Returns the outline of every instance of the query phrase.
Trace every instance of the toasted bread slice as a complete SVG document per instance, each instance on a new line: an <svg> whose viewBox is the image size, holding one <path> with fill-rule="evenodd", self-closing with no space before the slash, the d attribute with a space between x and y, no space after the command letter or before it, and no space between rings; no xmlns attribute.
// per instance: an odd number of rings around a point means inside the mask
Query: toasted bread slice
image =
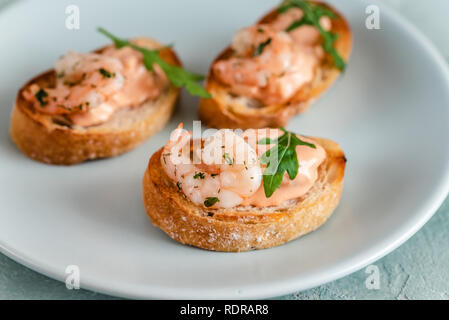
<svg viewBox="0 0 449 320"><path fill-rule="evenodd" d="M208 209L196 205L189 201L166 174L162 167L161 160L162 149L155 153L150 160L143 179L143 200L145 208L154 225L160 228L176 241L209 250L234 252L268 248L280 245L297 238L314 230L324 223L338 205L343 186L346 158L338 144L330 140L317 138L310 138L324 147L328 155L318 169L318 179L306 195L286 202L281 206L275 207L259 208L250 206L227 209Z"/></svg>
<svg viewBox="0 0 449 320"><path fill-rule="evenodd" d="M55 84L56 75L54 70L50 70L32 79L19 90L11 116L10 135L12 139L20 149L28 156L33 159L50 164L70 165L89 160L116 156L134 148L159 130L163 128L173 113L180 90L170 84L157 99L148 101L137 107L118 110L108 121L100 125L85 127L75 126L66 118L62 116L47 115L36 111L31 104L24 99L22 93L30 84L35 83L44 86L51 86ZM160 52L162 58L170 64L181 66L181 62L173 51L169 48L164 48ZM139 45L151 48L160 48L163 46L154 40L139 38ZM100 53L104 48L95 51Z"/></svg>
<svg viewBox="0 0 449 320"><path fill-rule="evenodd" d="M299 89L293 97L286 104L267 105L263 106L255 100L231 94L229 87L216 79L211 66L206 82L206 88L213 96L209 99L201 99L199 109L199 118L210 127L221 128L257 128L285 126L291 117L306 110L324 92L331 86L340 74L340 70L334 67L332 59L327 53L316 71L312 81ZM343 60L348 61L352 47L352 35L350 27L343 15L327 4L317 1L311 1L333 11L337 17L332 20L332 32L338 34L338 38L334 45ZM276 8L262 18L258 23L268 23L274 20L279 14ZM229 58L233 52L229 46L214 60L213 64L217 61Z"/></svg>

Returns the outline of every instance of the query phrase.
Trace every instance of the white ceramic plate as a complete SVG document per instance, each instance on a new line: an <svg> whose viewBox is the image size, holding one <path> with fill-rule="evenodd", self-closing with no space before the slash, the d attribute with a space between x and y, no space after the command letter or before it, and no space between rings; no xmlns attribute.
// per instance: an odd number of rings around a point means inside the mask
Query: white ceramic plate
<svg viewBox="0 0 449 320"><path fill-rule="evenodd" d="M381 7L381 30L366 30L365 25L365 2L349 0L333 1L351 22L355 38L354 51L347 71L331 90L304 115L295 118L288 128L305 134L328 137L340 142L349 159L344 192L340 206L324 227L305 237L273 249L237 254L208 252L176 243L150 224L141 202L141 179L150 155L161 146L179 121L190 124L195 119L198 100L184 93L176 115L165 129L136 150L117 158L68 167L47 166L30 160L18 151L8 137L9 115L16 91L27 79L47 68L66 50L88 51L104 44L107 40L95 32L96 26L102 26L123 37L142 35L152 36L166 43L174 43L185 65L198 72L206 73L209 64L238 28L252 23L278 3L270 0L222 1L199 0L181 1L63 1L21 1L0 13L0 64L0 155L0 247L2 252L35 270L57 279L64 280L66 265L76 265L80 267L82 287L118 296L148 298L258 298L275 296L315 286L351 273L393 250L417 231L432 215L446 196L449 186L449 77L445 63L425 38L414 28L388 9ZM65 6L74 3L80 7L82 29L72 32L65 28Z"/></svg>

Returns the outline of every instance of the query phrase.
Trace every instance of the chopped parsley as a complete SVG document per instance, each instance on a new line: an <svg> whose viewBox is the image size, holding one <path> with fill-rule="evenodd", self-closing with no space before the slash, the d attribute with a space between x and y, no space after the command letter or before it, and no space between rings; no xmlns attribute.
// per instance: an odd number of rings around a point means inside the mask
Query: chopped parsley
<svg viewBox="0 0 449 320"><path fill-rule="evenodd" d="M229 155L228 153L224 153L223 157L226 163L232 166L233 164L233 160Z"/></svg>
<svg viewBox="0 0 449 320"><path fill-rule="evenodd" d="M127 46L142 53L143 57L143 63L148 71L154 71L153 65L157 64L162 69L169 80L177 88L184 86L190 94L205 98L211 98L212 96L207 90L196 82L201 81L205 78L201 75L190 72L182 68L166 62L160 55L160 49L152 50L135 45L127 40L118 38L102 28L98 28L98 31L112 40L117 48L121 48Z"/></svg>
<svg viewBox="0 0 449 320"><path fill-rule="evenodd" d="M111 78L115 76L115 74L110 72L107 70L103 68L101 68L97 71L99 71L101 75L105 78Z"/></svg>
<svg viewBox="0 0 449 320"><path fill-rule="evenodd" d="M266 46L267 46L272 42L272 38L270 37L265 41L259 44L255 51L254 52L253 56L255 57L261 55L263 52Z"/></svg>
<svg viewBox="0 0 449 320"><path fill-rule="evenodd" d="M38 101L42 107L47 105L48 103L48 101L43 100L48 97L48 93L43 89L40 89L35 95L35 97Z"/></svg>
<svg viewBox="0 0 449 320"><path fill-rule="evenodd" d="M216 197L207 197L205 201L204 200L204 204L206 207L210 207L212 206L218 202L219 202L219 199Z"/></svg>

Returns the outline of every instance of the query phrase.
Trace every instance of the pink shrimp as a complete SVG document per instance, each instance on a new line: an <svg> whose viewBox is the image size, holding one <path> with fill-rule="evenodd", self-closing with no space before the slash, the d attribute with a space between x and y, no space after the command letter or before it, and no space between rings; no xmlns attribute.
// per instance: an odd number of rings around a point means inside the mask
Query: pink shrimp
<svg viewBox="0 0 449 320"><path fill-rule="evenodd" d="M298 47L287 33L278 31L268 25L258 25L242 29L235 37L232 46L235 51L235 56L225 60L218 60L213 67L214 74L223 82L231 86L231 90L237 94L257 99L266 104L282 103L286 101L302 86L313 78L315 68L317 64L315 57L308 52L298 49Z"/></svg>
<svg viewBox="0 0 449 320"><path fill-rule="evenodd" d="M256 152L240 137L228 130L221 130L198 144L193 141L193 149L191 149L192 133L182 129L182 123L172 134L169 141L165 146L161 158L161 162L166 173L176 184L179 189L195 204L215 208L231 208L239 205L248 197L256 193L261 184L262 174L261 169ZM195 163L195 159L200 159L200 163Z"/></svg>
<svg viewBox="0 0 449 320"><path fill-rule="evenodd" d="M132 107L137 106L150 99L157 97L167 83L167 79L161 69L155 66L155 73L148 72L142 62L143 57L140 52L128 47L117 49L111 46L107 48L101 53L94 53L82 54L70 51L55 63L55 70L57 77L55 87L43 88L36 84L31 85L22 93L26 100L33 102L34 107L40 112L48 114L67 114L78 125L87 126L105 122L118 109L125 107Z"/></svg>

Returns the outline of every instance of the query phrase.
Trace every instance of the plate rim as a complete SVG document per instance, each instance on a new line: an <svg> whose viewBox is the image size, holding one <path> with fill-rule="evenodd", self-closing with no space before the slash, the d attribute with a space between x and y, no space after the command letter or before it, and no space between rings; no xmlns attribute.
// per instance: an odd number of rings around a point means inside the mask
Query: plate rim
<svg viewBox="0 0 449 320"><path fill-rule="evenodd" d="M281 280L274 280L257 284L242 286L240 290L230 290L226 288L215 288L206 290L187 288L176 288L146 285L137 287L133 285L129 286L118 285L101 280L93 279L85 275L81 283L81 288L116 297L146 299L240 299L256 299L276 297L298 291L302 291L334 281L359 270L368 265L380 259L400 246L413 236L439 209L449 193L449 163L441 177L438 188L422 207L414 221L403 225L387 238L377 242L367 250L363 250L350 258L343 265L335 264L331 270L327 270L327 276L316 275L312 280L297 279L293 277ZM446 80L449 89L449 65L440 52L427 36L406 18L394 9L383 3L379 3L378 0L361 0L365 4L373 4L380 7L383 14L387 15L409 33L412 38L420 45L438 66L442 75ZM36 272L63 283L65 282L65 275L58 269L44 261L37 261L9 245L0 241L0 253ZM22 0L9 3L0 10L0 16L6 12L17 9L28 2Z"/></svg>

